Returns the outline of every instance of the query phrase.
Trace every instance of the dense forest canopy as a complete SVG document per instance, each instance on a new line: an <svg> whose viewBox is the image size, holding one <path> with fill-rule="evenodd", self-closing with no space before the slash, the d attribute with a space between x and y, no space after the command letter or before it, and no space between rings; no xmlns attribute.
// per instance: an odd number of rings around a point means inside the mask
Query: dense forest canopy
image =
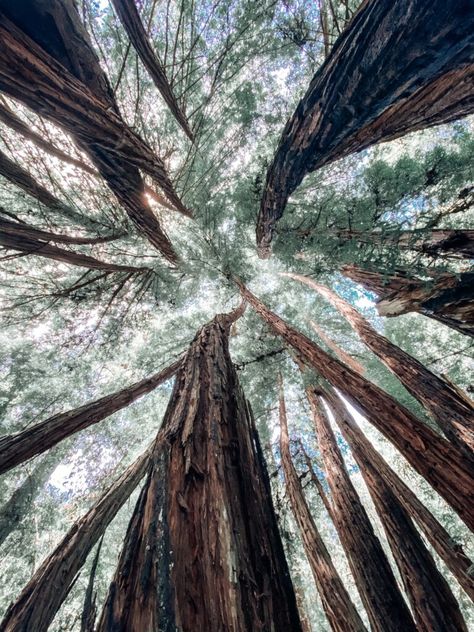
<svg viewBox="0 0 474 632"><path fill-rule="evenodd" d="M474 122L474 12L471 2L358 0L0 0L0 606L4 631L313 630L467 630L474 626L473 523L474 421L472 371L474 324Z"/></svg>

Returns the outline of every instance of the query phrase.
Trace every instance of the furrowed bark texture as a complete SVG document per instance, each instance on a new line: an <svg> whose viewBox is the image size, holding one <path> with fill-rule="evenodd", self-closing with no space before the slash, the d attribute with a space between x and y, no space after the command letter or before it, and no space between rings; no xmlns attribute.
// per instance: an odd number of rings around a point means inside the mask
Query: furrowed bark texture
<svg viewBox="0 0 474 632"><path fill-rule="evenodd" d="M377 332L363 316L353 307L329 288L301 275L285 273L284 274L307 285L315 290L343 315L361 339L381 360L384 364L402 383L407 389L431 414L448 439L470 458L474 458L474 406L469 403L467 396L463 396L447 381L433 373L421 363Z"/></svg>
<svg viewBox="0 0 474 632"><path fill-rule="evenodd" d="M144 142L121 119L106 78L102 72L82 26L76 9L72 2L54 2L41 5L40 0L34 0L26 14L10 3L6 8L12 21L0 14L0 89L60 126L72 135L79 147L86 152L132 220L141 232L174 264L178 261L169 241L145 199L143 182L138 169L140 168L153 177L177 209L183 206L176 194L161 161ZM81 73L70 57L83 55L92 64ZM68 36L74 43L76 51L68 50Z"/></svg>
<svg viewBox="0 0 474 632"><path fill-rule="evenodd" d="M292 460L290 451L287 418L283 391L281 388L279 406L279 414L281 431L280 438L281 457L287 492L295 519L298 525L306 555L320 596L325 614L332 630L340 632L365 632L366 629L331 559L330 555L314 521L305 498L299 477Z"/></svg>
<svg viewBox="0 0 474 632"><path fill-rule="evenodd" d="M384 529L394 558L399 570L405 590L410 602L418 630L426 632L467 632L466 624L462 616L457 602L446 580L438 569L431 555L424 544L409 515L397 498L390 486L379 473L370 460L365 458L363 454L353 449L353 454L365 481ZM330 393L324 389L323 396L337 420L350 415L342 402L334 392Z"/></svg>
<svg viewBox="0 0 474 632"><path fill-rule="evenodd" d="M415 521L427 539L470 598L474 601L474 578L470 569L473 564L460 545L453 540L445 529L421 502L413 491L398 476L369 442L351 415L346 414L338 414L335 419L345 439L349 444L354 455L360 455L367 464L383 478L411 518Z"/></svg>
<svg viewBox="0 0 474 632"><path fill-rule="evenodd" d="M112 0L113 5L124 28L142 62L147 69L161 95L175 118L190 140L193 141L193 135L188 122L184 113L181 109L173 93L163 68L155 54L150 43L143 25L134 0Z"/></svg>
<svg viewBox="0 0 474 632"><path fill-rule="evenodd" d="M96 423L127 406L141 396L151 391L174 375L180 366L181 360L178 360L158 373L133 385L72 410L58 414L23 431L12 435L8 435L0 438L0 474L30 458L47 450L69 436Z"/></svg>
<svg viewBox="0 0 474 632"><path fill-rule="evenodd" d="M437 273L430 282L411 276L403 270L398 271L394 274L387 275L373 270L362 269L352 265L342 267L341 272L352 280L378 295L376 306L380 316L392 317L411 312L417 312L437 320L461 333L474 337L474 273L467 272L456 275L449 273Z"/></svg>
<svg viewBox="0 0 474 632"><path fill-rule="evenodd" d="M334 46L329 56L313 78L307 91L287 123L268 173L257 224L257 242L261 256L268 256L272 233L278 220L282 216L288 198L308 173L338 159L382 141L390 140L412 131L450 121L473 112L474 100L471 87L474 79L473 51L474 45L474 10L470 2L453 3L437 0L427 3L423 0L396 2L389 0L369 0L364 2Z"/></svg>
<svg viewBox="0 0 474 632"><path fill-rule="evenodd" d="M327 481L330 487L334 511L335 523L341 542L346 553L355 582L369 618L372 630L379 632L415 631L416 628L404 599L398 588L395 577L366 512L351 481L326 414L314 390L308 387L306 391L314 422L318 444L325 466Z"/></svg>
<svg viewBox="0 0 474 632"><path fill-rule="evenodd" d="M150 458L149 449L133 463L88 512L80 520L75 523L55 550L43 563L23 590L16 602L9 607L0 626L0 632L46 632L65 598L77 573L85 562L90 551L97 542L119 510L131 494L145 473Z"/></svg>
<svg viewBox="0 0 474 632"><path fill-rule="evenodd" d="M194 632L201 629L211 632L269 630L285 632L301 630L295 598L274 514L268 481L248 406L240 387L228 352L228 338L233 316L218 315L198 332L177 375L174 390L162 425L167 444L165 450L156 450L153 456L153 465L131 521L118 566L101 619L98 631L129 632L133 630Z"/></svg>
<svg viewBox="0 0 474 632"><path fill-rule="evenodd" d="M11 235L17 237L29 238L46 242L80 245L93 245L111 242L117 240L125 235L120 233L115 235L91 237L72 236L63 234L59 234L36 228L28 224L21 222L4 219L1 216L2 210L0 206L0 233Z"/></svg>
<svg viewBox="0 0 474 632"><path fill-rule="evenodd" d="M445 439L438 435L390 395L327 353L272 312L237 279L233 278L241 290L242 296L253 306L256 311L285 342L296 351L305 364L312 367L334 386L340 390L361 414L366 415L380 432L396 446L416 471L418 471L453 508L470 528L474 530L474 473L470 461Z"/></svg>

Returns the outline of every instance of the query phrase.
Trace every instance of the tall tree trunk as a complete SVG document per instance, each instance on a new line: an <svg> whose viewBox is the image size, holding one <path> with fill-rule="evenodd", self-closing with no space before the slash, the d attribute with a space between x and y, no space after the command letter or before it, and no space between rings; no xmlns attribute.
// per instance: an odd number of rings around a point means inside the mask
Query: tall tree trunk
<svg viewBox="0 0 474 632"><path fill-rule="evenodd" d="M8 609L0 626L0 632L46 632L65 598L77 573L85 562L90 551L105 531L107 527L143 477L149 463L150 453L148 449L144 454L137 459L102 496L96 504L78 521L74 524L58 546L37 570L16 601Z"/></svg>
<svg viewBox="0 0 474 632"><path fill-rule="evenodd" d="M278 220L283 214L288 198L301 182L306 174L338 159L382 141L388 141L410 132L453 120L471 113L474 108L471 86L474 78L473 51L474 11L470 3L447 3L443 0L408 0L401 2L386 0L366 0L335 44L329 56L314 76L307 91L283 131L278 148L268 172L257 225L257 241L260 256L268 256L273 231Z"/></svg>
<svg viewBox="0 0 474 632"><path fill-rule="evenodd" d="M267 476L255 436L251 415L229 355L228 340L230 325L243 311L237 310L229 315L218 315L198 332L179 371L163 424L163 431L166 435L166 448L153 453L153 464L129 526L125 542L98 628L98 632L142 630L149 632L206 630L210 632L268 630L285 632L301 630L294 594L273 509Z"/></svg>
<svg viewBox="0 0 474 632"><path fill-rule="evenodd" d="M311 287L328 300L346 319L362 340L381 360L393 374L397 376L410 393L429 411L448 439L470 458L474 458L474 406L444 379L435 375L421 363L377 332L364 317L355 310L352 306L330 289L302 275L283 273L283 275L297 280Z"/></svg>
<svg viewBox="0 0 474 632"><path fill-rule="evenodd" d="M467 628L456 600L446 580L438 569L431 555L424 544L408 513L397 499L396 495L369 459L349 442L352 451L373 500L375 507L385 531L395 561L399 569L405 590L411 604L413 613L418 629L424 632L467 632ZM350 416L344 405L334 392L323 390L323 396L332 411L337 422L343 426L339 420Z"/></svg>
<svg viewBox="0 0 474 632"><path fill-rule="evenodd" d="M342 349L328 336L325 333L319 325L313 321L310 321L310 325L315 332L323 341L336 355L342 362L349 366L355 371L362 374L365 374L365 368L356 360ZM295 278L299 275L293 275L283 273L281 274Z"/></svg>
<svg viewBox="0 0 474 632"><path fill-rule="evenodd" d="M280 421L280 448L282 465L286 483L286 488L294 516L298 526L307 558L310 565L316 586L320 595L324 611L332 630L342 632L364 632L366 629L331 559L330 555L314 521L305 498L301 483L291 458L286 410L282 385L280 383L279 417Z"/></svg>
<svg viewBox="0 0 474 632"><path fill-rule="evenodd" d="M161 161L139 137L124 124L111 97L105 90L99 92L92 89L98 82L87 79L87 85L77 78L77 68L58 52L67 47L63 37L68 37L68 31L61 35L65 23L69 27L80 22L75 5L69 3L54 3L55 8L59 8L59 17L53 12L44 16L43 7L36 10L34 4L26 14L17 15L15 9L9 12L21 28L0 14L0 89L59 125L74 137L79 147L84 149L132 220L141 232L173 263L177 263L177 258L168 239L144 197L144 185L138 169L142 169L154 178L177 209L183 206L175 192ZM81 44L81 51L88 50L88 41L81 41L79 31L75 43ZM50 29L50 18L64 21L61 27ZM100 67L96 59L98 72L94 67L91 72L92 78L99 76Z"/></svg>
<svg viewBox="0 0 474 632"><path fill-rule="evenodd" d="M404 270L399 270L392 274L384 274L374 270L362 269L354 265L346 265L341 270L344 275L378 295L377 310L381 316L392 317L411 312L417 312L437 320L461 333L474 337L474 273L468 272L458 274L446 273L430 273L431 279L427 281L412 276Z"/></svg>
<svg viewBox="0 0 474 632"><path fill-rule="evenodd" d="M474 530L474 473L470 461L456 450L450 443L436 433L387 393L336 359L332 357L305 336L293 328L271 311L238 280L234 276L234 281L239 285L242 295L270 327L300 356L304 363L312 367L334 386L340 390L362 415L366 415L380 432L398 448L415 470L419 472L454 509L470 528Z"/></svg>
<svg viewBox="0 0 474 632"><path fill-rule="evenodd" d="M346 553L355 582L368 615L372 630L379 632L393 632L417 630L409 610L399 589L393 572L366 512L351 481L326 414L314 390L308 386L306 391L314 422L319 447L325 466L326 476L331 492L334 509L335 523L342 545Z"/></svg>
<svg viewBox="0 0 474 632"><path fill-rule="evenodd" d="M147 69L161 95L175 118L190 140L193 141L193 135L188 122L184 113L179 106L176 98L173 93L163 68L160 62L154 52L147 36L134 0L112 0L113 5L125 30L142 62Z"/></svg>
<svg viewBox="0 0 474 632"><path fill-rule="evenodd" d="M96 603L97 599L97 593L94 589L95 584L95 580L103 539L103 535L97 547L97 549L92 564L84 600L84 604L81 619L81 628L80 632L94 632L97 613L97 607Z"/></svg>
<svg viewBox="0 0 474 632"><path fill-rule="evenodd" d="M54 416L27 429L16 434L0 437L0 474L12 468L30 458L47 450L69 436L96 423L127 406L141 396L151 391L174 375L181 364L180 359L158 373L152 376L123 389L77 408Z"/></svg>

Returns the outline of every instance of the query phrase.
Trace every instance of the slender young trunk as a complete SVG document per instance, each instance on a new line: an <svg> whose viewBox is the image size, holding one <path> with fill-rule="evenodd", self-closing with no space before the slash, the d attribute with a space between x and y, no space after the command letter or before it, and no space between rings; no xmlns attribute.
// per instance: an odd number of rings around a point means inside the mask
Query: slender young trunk
<svg viewBox="0 0 474 632"><path fill-rule="evenodd" d="M243 310L237 310L229 315L218 315L198 332L179 370L163 424L166 440L165 449L153 452L153 465L134 512L97 632L143 630L149 632L206 630L210 632L268 630L287 632L301 630L294 594L272 505L267 476L255 438L252 419L228 351L229 328Z"/></svg>
<svg viewBox="0 0 474 632"><path fill-rule="evenodd" d="M80 632L94 632L97 613L97 608L96 603L97 597L97 593L94 589L95 580L103 539L103 535L97 547L97 549L92 564L85 596L83 609L81 619L81 628Z"/></svg>
<svg viewBox="0 0 474 632"><path fill-rule="evenodd" d="M48 242L79 245L93 245L106 243L117 240L124 236L124 233L118 233L114 235L90 237L73 236L55 233L34 227L23 222L8 220L0 217L0 233Z"/></svg>
<svg viewBox="0 0 474 632"><path fill-rule="evenodd" d="M407 389L431 414L447 438L470 458L474 458L474 406L449 383L433 373L420 362L401 349L375 330L366 319L349 304L330 289L302 275L283 273L283 276L288 276L311 287L328 300L346 319L361 339L381 360L384 364L402 383Z"/></svg>
<svg viewBox="0 0 474 632"><path fill-rule="evenodd" d="M353 265L342 267L341 272L352 280L378 295L377 310L381 316L392 317L411 312L417 312L437 320L461 333L474 337L474 273L469 272L461 273L457 275L449 273L431 273L431 280L427 281L411 276L405 271L401 270L388 275L372 270L361 269Z"/></svg>
<svg viewBox="0 0 474 632"><path fill-rule="evenodd" d="M293 513L298 526L307 558L310 565L316 586L320 595L324 611L332 630L340 632L365 632L366 629L331 559L330 555L314 521L305 498L301 483L291 458L286 410L282 385L280 384L279 417L281 430L280 437L280 446L282 465L286 483L286 487Z"/></svg>
<svg viewBox="0 0 474 632"><path fill-rule="evenodd" d="M174 375L180 366L180 359L156 374L121 390L67 412L58 414L23 431L12 435L7 435L0 438L0 474L5 472L30 458L47 450L69 436L96 423L127 406L141 396L151 391Z"/></svg>
<svg viewBox="0 0 474 632"><path fill-rule="evenodd" d="M112 0L113 5L124 28L142 62L147 69L161 95L175 118L190 140L193 141L193 135L188 122L184 113L181 109L173 93L163 68L160 62L154 52L147 36L134 0Z"/></svg>
<svg viewBox="0 0 474 632"><path fill-rule="evenodd" d="M150 454L148 449L142 456L137 459L103 495L99 500L80 520L76 522L50 556L43 562L16 601L8 609L0 626L0 632L46 632L69 591L76 574L85 562L90 551L105 531L107 527L143 477L149 464Z"/></svg>
<svg viewBox="0 0 474 632"><path fill-rule="evenodd" d="M362 415L366 415L380 432L397 447L416 471L420 473L453 508L470 528L474 530L474 475L471 462L442 437L436 433L387 393L324 351L305 336L293 328L271 311L238 280L234 278L241 291L242 296L250 303L266 323L300 356L304 363L312 367L334 386L340 390Z"/></svg>
<svg viewBox="0 0 474 632"><path fill-rule="evenodd" d="M314 390L308 387L306 391L312 414L319 447L325 466L327 481L330 487L334 508L335 524L343 547L346 553L356 585L368 615L372 630L379 632L395 632L417 630L404 599L398 588L395 577L366 512L351 481L326 414Z"/></svg>
<svg viewBox="0 0 474 632"><path fill-rule="evenodd" d="M355 371L361 374L365 373L364 367L350 355L344 351L328 336L325 333L318 324L313 321L310 321L310 325L315 332L323 341L336 355L341 361L351 367ZM282 275L295 278L299 275L294 275L282 273Z"/></svg>
<svg viewBox="0 0 474 632"><path fill-rule="evenodd" d="M446 580L438 569L431 555L424 544L408 513L397 499L394 492L371 462L356 447L349 443L356 461L373 500L375 507L385 531L394 558L400 572L404 587L409 599L418 629L424 632L467 632L467 628L456 600ZM337 423L343 425L340 420L350 416L336 393L323 390L323 396L332 411Z"/></svg>
<svg viewBox="0 0 474 632"><path fill-rule="evenodd" d="M393 139L413 131L451 121L471 113L474 108L471 86L474 78L473 51L474 11L468 3L448 3L444 0L409 0L402 2L387 0L366 0L336 42L329 56L314 76L307 91L283 131L278 148L268 172L257 225L257 241L260 256L268 256L272 234L290 196L308 173L343 157L362 150L376 143Z"/></svg>

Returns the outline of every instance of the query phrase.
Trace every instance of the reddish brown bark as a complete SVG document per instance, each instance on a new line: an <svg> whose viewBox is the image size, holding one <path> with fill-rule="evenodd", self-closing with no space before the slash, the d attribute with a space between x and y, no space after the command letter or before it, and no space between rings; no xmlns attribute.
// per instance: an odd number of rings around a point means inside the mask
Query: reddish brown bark
<svg viewBox="0 0 474 632"><path fill-rule="evenodd" d="M310 325L315 332L323 341L336 355L342 362L349 366L355 371L364 375L365 371L363 366L351 356L340 348L330 337L326 335L319 325L313 321L310 321ZM283 274L286 276L290 276L295 279L298 275Z"/></svg>
<svg viewBox="0 0 474 632"><path fill-rule="evenodd" d="M474 78L473 51L474 11L469 3L447 3L443 0L434 0L428 4L423 0L396 2L389 0L366 0L335 44L329 56L313 78L307 91L284 129L277 151L268 172L257 225L257 242L260 256L268 256L270 243L276 223L283 213L288 198L301 182L306 174L347 155L360 151L376 143L393 139L410 132L453 120L473 112L474 102L471 87Z"/></svg>
<svg viewBox="0 0 474 632"><path fill-rule="evenodd" d="M193 141L193 135L188 122L184 113L181 109L173 93L163 68L152 48L141 20L134 0L112 0L113 5L126 32L145 67L146 67L156 86L175 118L191 141Z"/></svg>
<svg viewBox="0 0 474 632"><path fill-rule="evenodd" d="M0 474L30 458L47 450L67 437L96 423L127 406L141 396L151 391L174 375L180 366L181 360L178 360L158 373L133 385L72 410L58 414L23 431L16 434L0 437Z"/></svg>
<svg viewBox="0 0 474 632"><path fill-rule="evenodd" d="M431 555L424 544L408 513L397 499L394 492L371 461L350 442L353 454L368 488L387 537L395 561L399 569L403 584L411 605L417 629L427 632L468 632L457 602L452 593L446 580L438 569ZM340 420L350 416L342 402L335 393L324 390L323 395L334 415L337 422L343 425Z"/></svg>
<svg viewBox="0 0 474 632"><path fill-rule="evenodd" d="M474 475L471 463L446 440L438 435L390 395L327 353L272 312L237 279L233 278L241 290L241 294L254 308L257 312L286 343L297 352L305 364L312 367L345 395L358 411L367 416L382 434L396 446L409 462L436 490L455 510L471 529L474 529Z"/></svg>
<svg viewBox="0 0 474 632"><path fill-rule="evenodd" d="M366 629L331 559L330 555L314 521L305 498L301 483L291 458L286 411L283 390L280 385L279 415L281 431L280 436L280 448L282 465L286 483L286 488L293 514L298 525L304 548L325 613L332 630L342 632L364 632Z"/></svg>
<svg viewBox="0 0 474 632"><path fill-rule="evenodd" d="M229 328L235 315L218 315L198 332L179 371L163 424L167 442L166 449L154 452L153 465L129 526L119 563L97 632L143 630L148 632L205 630L210 632L268 630L287 632L301 629L294 595L271 501L270 487L247 403L241 390L228 351Z"/></svg>
<svg viewBox="0 0 474 632"><path fill-rule="evenodd" d="M331 492L334 509L335 524L342 545L346 553L356 585L367 612L372 630L380 632L417 630L402 595L399 590L392 570L365 510L351 481L326 414L314 390L308 387L306 391L310 405L319 447L325 466L326 476Z"/></svg>
<svg viewBox="0 0 474 632"><path fill-rule="evenodd" d="M176 263L177 259L169 241L144 197L144 186L138 168L152 176L177 208L183 207L165 171L163 163L141 139L127 127L120 117L111 95L105 88L100 92L97 86L107 81L98 64L90 69L91 76L84 85L77 77L77 67L61 49L68 48L64 40L71 27L81 22L73 3L54 3L55 9L59 8L59 15L65 23L58 26L59 16L53 11L43 16L44 7L31 6L26 16L12 11L12 17L20 24L20 28L0 14L0 89L59 125L73 136L79 147L85 150L137 227L171 262ZM75 42L82 53L90 48L86 40L81 40L80 27ZM50 29L50 17L57 28ZM44 23L44 30L38 27Z"/></svg>
<svg viewBox="0 0 474 632"><path fill-rule="evenodd" d="M0 626L0 632L46 632L65 598L77 573L86 561L88 555L118 511L129 497L143 476L149 463L150 455L148 450L133 463L103 495L99 500L80 520L76 522L50 556L40 566L15 602L9 607Z"/></svg>
<svg viewBox="0 0 474 632"><path fill-rule="evenodd" d="M377 310L381 316L392 317L414 311L435 319L460 332L474 337L474 273L467 272L457 275L450 273L430 273L431 279L426 281L412 276L402 269L390 274L384 274L373 270L363 269L351 265L343 267L341 271L344 275L378 295Z"/></svg>
<svg viewBox="0 0 474 632"><path fill-rule="evenodd" d="M463 396L447 381L433 373L420 362L401 349L375 330L366 319L348 303L327 287L301 275L286 273L283 276L288 276L309 286L325 298L343 315L365 344L376 354L392 373L396 375L409 392L429 411L449 440L463 451L468 457L473 458L474 442L474 406L469 403L467 396Z"/></svg>

